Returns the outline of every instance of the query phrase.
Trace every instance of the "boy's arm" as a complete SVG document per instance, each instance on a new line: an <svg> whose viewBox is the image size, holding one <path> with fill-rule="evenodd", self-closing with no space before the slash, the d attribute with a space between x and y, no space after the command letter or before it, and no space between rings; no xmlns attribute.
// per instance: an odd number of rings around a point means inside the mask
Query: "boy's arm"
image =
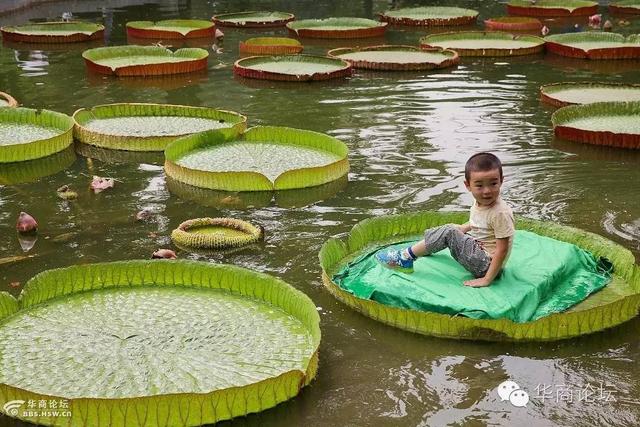
<svg viewBox="0 0 640 427"><path fill-rule="evenodd" d="M457 228L464 234L465 234L470 231L472 227L471 226L469 223L464 223L466 224L457 225Z"/></svg>
<svg viewBox="0 0 640 427"><path fill-rule="evenodd" d="M500 271L502 267L509 248L509 237L505 238L500 238L496 239L496 248L488 270L484 277L464 282L464 285L472 287L482 287L489 286L493 281Z"/></svg>

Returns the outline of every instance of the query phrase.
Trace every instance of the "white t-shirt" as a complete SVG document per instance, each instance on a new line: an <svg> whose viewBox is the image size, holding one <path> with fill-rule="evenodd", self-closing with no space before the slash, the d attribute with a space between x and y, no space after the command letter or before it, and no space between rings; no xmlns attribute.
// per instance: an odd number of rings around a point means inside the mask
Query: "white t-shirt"
<svg viewBox="0 0 640 427"><path fill-rule="evenodd" d="M479 241L480 241L484 249L488 252L490 256L494 255L496 247L496 238L509 238L509 245L507 255L507 259L510 253L513 241L513 237L515 232L515 222L511 208L499 197L491 207L483 207L478 205L475 201L470 210L470 216L469 223L471 230L467 233Z"/></svg>

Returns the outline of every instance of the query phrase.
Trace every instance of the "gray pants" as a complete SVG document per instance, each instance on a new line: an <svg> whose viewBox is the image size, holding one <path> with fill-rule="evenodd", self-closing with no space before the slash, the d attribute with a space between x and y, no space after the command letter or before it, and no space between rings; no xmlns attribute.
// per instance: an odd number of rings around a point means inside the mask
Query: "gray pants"
<svg viewBox="0 0 640 427"><path fill-rule="evenodd" d="M472 236L463 233L454 225L449 224L425 230L424 234L427 256L448 247L454 259L477 278L482 277L486 274L491 262L491 257Z"/></svg>

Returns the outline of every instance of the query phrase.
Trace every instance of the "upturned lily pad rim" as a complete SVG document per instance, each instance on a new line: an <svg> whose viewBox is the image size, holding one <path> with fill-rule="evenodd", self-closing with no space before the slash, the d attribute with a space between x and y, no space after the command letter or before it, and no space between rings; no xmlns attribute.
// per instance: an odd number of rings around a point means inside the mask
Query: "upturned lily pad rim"
<svg viewBox="0 0 640 427"><path fill-rule="evenodd" d="M490 18L484 21L485 28L493 30L512 31L530 31L542 29L543 25L539 19L533 17L517 16L502 16Z"/></svg>
<svg viewBox="0 0 640 427"><path fill-rule="evenodd" d="M517 218L517 227L556 239L575 244L599 256L604 256L613 262L616 286L626 286L630 290L629 294L591 308L586 302L603 292L594 294L568 311L547 316L532 322L517 323L507 319L474 319L386 306L377 302L358 298L340 288L331 278L343 264L362 251L375 245L421 235L424 229L450 223L465 223L468 219L468 212L419 212L410 214L386 216L366 219L355 225L346 237L341 239L331 238L323 244L319 256L324 286L339 300L367 316L387 324L417 333L447 338L493 341L551 341L570 338L615 326L636 316L640 307L640 269L635 263L635 258L631 252L617 244L598 235L567 226L524 218Z"/></svg>
<svg viewBox="0 0 640 427"><path fill-rule="evenodd" d="M207 393L176 393L117 399L85 398L68 399L64 396L48 396L0 383L0 395L7 400L52 399L67 399L72 418L26 418L32 422L48 425L66 425L75 419L74 425L84 425L88 419L96 421L95 425L126 426L139 424L140 420L162 416L168 425L196 425L207 424L267 409L295 396L302 387L309 384L317 372L319 347L321 335L316 307L309 297L280 279L266 274L231 265L182 260L135 260L81 265L44 271L30 279L17 299L6 292L0 292L0 326L10 318L19 314L24 310L54 301L62 302L70 295L112 289L188 287L205 291L223 291L242 297L248 297L277 307L295 318L304 325L312 340L313 353L303 358L306 370L293 370L271 378L244 386L213 390ZM98 419L101 415L106 417L107 421Z"/></svg>
<svg viewBox="0 0 640 427"><path fill-rule="evenodd" d="M219 14L215 15L211 18L213 22L221 26L242 27L272 27L283 26L287 23L295 19L295 15L287 12L271 11L246 11L244 12L238 12ZM269 16L274 15L279 15L280 19L275 20L271 20L247 19L241 23L234 21L230 21L229 18L235 18L244 16L249 17L253 15L262 15L260 14Z"/></svg>
<svg viewBox="0 0 640 427"><path fill-rule="evenodd" d="M325 56L300 54L287 54L283 55L259 56L251 56L239 59L234 64L234 73L243 77L254 78L269 80L284 80L301 82L315 80L322 80L347 76L351 74L352 67L350 63L342 59ZM320 71L309 73L299 74L260 70L251 66L267 62L277 62L279 61L314 62L318 63L335 65L337 69L330 71Z"/></svg>
<svg viewBox="0 0 640 427"><path fill-rule="evenodd" d="M234 138L217 131L208 131L181 138L169 144L165 150L165 173L173 179L192 186L220 190L241 192L246 191L273 191L311 187L327 183L343 177L349 172L348 148L342 141L328 135L311 131L285 127L265 126L258 126L249 129L238 137ZM218 172L193 169L176 164L180 158L186 154L195 150L234 142L237 141L250 142L254 141L313 148L335 154L339 159L327 165L286 170L272 181L262 173L251 171L222 171Z"/></svg>
<svg viewBox="0 0 640 427"><path fill-rule="evenodd" d="M546 102L559 107L571 105L575 105L577 104L564 100L560 97L559 97L554 94L568 90L580 88L594 88L615 89L619 90L628 88L636 90L640 92L640 84L619 83L613 82L557 82L540 86L541 99Z"/></svg>
<svg viewBox="0 0 640 427"><path fill-rule="evenodd" d="M127 70L131 68L143 68L151 66L172 65L176 65L172 63L138 64L123 65L115 67L101 64L99 60L115 58L142 56L158 56L187 58L187 60L177 63L177 66L191 62L198 62L204 61L203 65L206 69L206 61L209 55L207 50L199 48L181 48L175 51L159 46L123 45L125 46L112 46L89 49L83 52L82 56L89 65L102 69L109 69L114 74L118 74L123 70ZM175 73L181 73L186 71L179 71ZM195 69L188 71L197 71Z"/></svg>
<svg viewBox="0 0 640 427"><path fill-rule="evenodd" d="M13 108L18 106L18 104L17 100L7 93L3 92L0 91L0 98L4 100L8 104L4 107L7 108Z"/></svg>
<svg viewBox="0 0 640 427"><path fill-rule="evenodd" d="M183 136L189 135L194 132L186 132L180 135L162 136L125 136L95 131L85 126L90 120L120 117L145 117L162 116L193 117L225 119L233 126L219 130L223 132L227 132L231 135L238 135L246 129L247 117L236 112L208 107L199 107L187 105L147 103L113 103L98 105L88 108L80 108L73 113L74 127L74 135L80 142L104 148L132 151L163 151L169 143Z"/></svg>
<svg viewBox="0 0 640 427"><path fill-rule="evenodd" d="M412 69L419 69L442 68L456 65L459 61L459 56L457 52L451 49L447 49L438 47L430 48L423 48L407 45L376 45L378 46L354 47L343 47L330 50L327 54L330 57L339 58L351 63L356 68L379 69L386 69L390 66L396 69L402 69L403 66L413 65ZM349 60L341 56L352 53L373 52L379 52L381 51L408 52L438 53L448 58L439 62L425 61L420 63L410 62L382 62L363 60ZM362 62L367 62L366 67Z"/></svg>
<svg viewBox="0 0 640 427"><path fill-rule="evenodd" d="M182 247L200 249L221 249L242 247L259 241L264 238L264 229L260 226L255 225L249 222L235 218L219 217L214 218L204 217L184 221L175 229L171 232L171 239L177 246ZM214 236L206 234L199 234L196 229L202 227L215 226L241 231L245 236L242 237L230 238L226 236Z"/></svg>
<svg viewBox="0 0 640 427"><path fill-rule="evenodd" d="M571 45L572 42L582 42L587 41L620 43L640 47L640 37L637 35L631 35L626 37L623 35L618 33L602 32L581 32L579 33L565 33L549 35L543 39L547 42L551 42L568 46L587 51L593 49L584 49L580 47L576 47ZM593 48L596 49L604 49L602 48Z"/></svg>
<svg viewBox="0 0 640 427"><path fill-rule="evenodd" d="M34 42L46 42L48 39L53 42L62 42L66 41L73 42L90 40L99 37L105 28L103 25L89 22L71 21L56 21L52 22L30 23L21 25L9 26L4 26L0 28L4 38L10 40L28 42L31 37ZM36 28L48 29L58 27L69 29L66 31L78 31L75 33L63 35L58 32L60 31L53 30L49 33L29 34L29 29L33 30ZM88 34L84 33L91 32Z"/></svg>
<svg viewBox="0 0 640 427"><path fill-rule="evenodd" d="M192 19L169 19L171 20L149 21L130 21L126 23L126 27L128 34L132 29L135 34L131 34L135 37L140 37L157 38L163 35L181 38L200 37L213 37L215 30L215 25L212 21ZM162 26L189 29L189 31L184 34L178 31L162 28Z"/></svg>
<svg viewBox="0 0 640 427"><path fill-rule="evenodd" d="M640 35L635 34L627 37L619 33L599 32L584 32L580 33L565 33L552 35L545 37L546 48L550 52L564 56L598 60L605 59L635 59L640 58ZM574 43L588 42L611 43L611 46L599 46L595 47L581 46Z"/></svg>
<svg viewBox="0 0 640 427"><path fill-rule="evenodd" d="M387 10L378 14L382 21L397 25L433 26L461 25L473 23L477 19L479 12L473 9L451 6L420 6L418 7L411 7ZM420 17L408 13L417 11L424 12L424 15ZM437 12L451 12L448 14L444 15Z"/></svg>
<svg viewBox="0 0 640 427"><path fill-rule="evenodd" d="M6 122L23 123L27 123L52 128L58 130L59 134L49 138L39 139L23 143L6 145L0 145L0 163L7 163L31 160L48 156L61 151L70 146L73 142L73 119L65 114L49 110L17 107L13 108L0 108L0 121Z"/></svg>

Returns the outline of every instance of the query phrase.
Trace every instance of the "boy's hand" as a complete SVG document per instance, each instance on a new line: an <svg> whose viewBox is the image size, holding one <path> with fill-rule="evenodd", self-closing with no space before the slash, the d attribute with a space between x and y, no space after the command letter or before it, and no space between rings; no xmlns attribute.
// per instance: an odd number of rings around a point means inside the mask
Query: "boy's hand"
<svg viewBox="0 0 640 427"><path fill-rule="evenodd" d="M475 279L471 280L465 281L462 283L466 286L479 288L477 287L484 287L488 286L492 283L489 281L484 277Z"/></svg>

